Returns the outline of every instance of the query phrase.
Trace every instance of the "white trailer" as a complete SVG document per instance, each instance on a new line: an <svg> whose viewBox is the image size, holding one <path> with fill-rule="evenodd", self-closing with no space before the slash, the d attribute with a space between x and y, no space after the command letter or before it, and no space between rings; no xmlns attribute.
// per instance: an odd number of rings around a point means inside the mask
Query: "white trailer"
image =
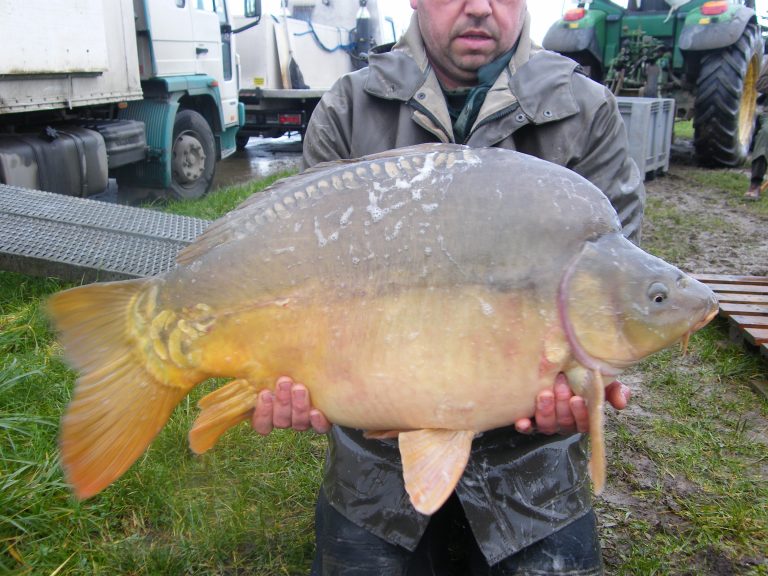
<svg viewBox="0 0 768 576"><path fill-rule="evenodd" d="M225 0L25 0L21 2L0 2L0 38L4 38L0 61L0 183L85 197L105 190L110 176L116 177L121 196L134 194L190 198L204 195L211 186L217 160L227 157L236 150L236 134L244 119L244 107L238 102L239 78L231 17ZM244 0L245 13L255 17L260 12L260 1Z"/></svg>
<svg viewBox="0 0 768 576"><path fill-rule="evenodd" d="M304 132L311 113L324 92L341 76L367 64L367 54L373 46L396 41L396 34L392 20L386 17L385 0L335 0L331 2L318 2L314 0L291 0L279 14L264 14L259 21L246 17L235 17L233 25L237 31L241 71L240 101L245 105L245 123L238 134L237 143L242 149L251 136L276 137L288 132Z"/></svg>

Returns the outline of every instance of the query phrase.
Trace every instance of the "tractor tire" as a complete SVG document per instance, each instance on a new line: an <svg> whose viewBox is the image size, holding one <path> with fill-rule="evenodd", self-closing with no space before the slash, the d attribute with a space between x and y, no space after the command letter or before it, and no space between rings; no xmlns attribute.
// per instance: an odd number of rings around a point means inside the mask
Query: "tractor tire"
<svg viewBox="0 0 768 576"><path fill-rule="evenodd" d="M694 146L698 162L703 165L733 167L742 164L747 157L754 130L757 101L756 83L761 65L762 48L756 25L750 22L737 42L726 48L708 53L701 58L694 109Z"/></svg>

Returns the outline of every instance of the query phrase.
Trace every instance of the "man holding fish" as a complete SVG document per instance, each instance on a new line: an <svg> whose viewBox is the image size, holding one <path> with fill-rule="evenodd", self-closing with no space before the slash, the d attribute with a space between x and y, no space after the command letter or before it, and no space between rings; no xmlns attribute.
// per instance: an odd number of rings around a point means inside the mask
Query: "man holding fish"
<svg viewBox="0 0 768 576"><path fill-rule="evenodd" d="M416 512L404 491L397 441L365 438L361 431L331 425L319 411L311 407L307 388L281 377L274 392L262 391L253 418L253 429L265 435L275 427L329 433L329 453L317 508L317 551L312 574L438 574L458 568L445 551L450 545L465 548L466 570L476 574L602 574L602 562L587 473L586 438L580 433L590 431L585 399L574 395L561 374L551 389L538 394L535 415L515 421L516 426L487 432L474 440L470 461L452 497L431 517ZM619 215L626 237L639 241L645 196L641 176L627 153L627 136L615 102L607 90L584 77L573 62L531 43L526 0L411 0L414 15L408 31L389 52L371 55L369 67L341 78L324 97L313 115L304 142L305 167L327 161L352 158L419 143L454 142L475 147L500 147L518 150L567 167L591 181L607 195ZM619 410L626 406L630 391L616 381L606 388L606 400Z"/></svg>

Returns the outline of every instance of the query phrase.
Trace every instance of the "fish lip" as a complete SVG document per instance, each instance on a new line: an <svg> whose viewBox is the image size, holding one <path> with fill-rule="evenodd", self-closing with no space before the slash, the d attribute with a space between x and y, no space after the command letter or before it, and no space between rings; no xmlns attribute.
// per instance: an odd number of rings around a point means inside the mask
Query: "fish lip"
<svg viewBox="0 0 768 576"><path fill-rule="evenodd" d="M709 311L703 315L702 319L692 327L688 334L691 334L699 330L704 327L715 318L719 312L719 304L715 303L714 307Z"/></svg>

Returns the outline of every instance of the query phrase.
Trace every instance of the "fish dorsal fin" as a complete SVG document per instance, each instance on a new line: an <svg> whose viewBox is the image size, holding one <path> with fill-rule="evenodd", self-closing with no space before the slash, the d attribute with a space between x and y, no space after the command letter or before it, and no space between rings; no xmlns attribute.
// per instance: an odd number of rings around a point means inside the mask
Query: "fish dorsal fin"
<svg viewBox="0 0 768 576"><path fill-rule="evenodd" d="M400 433L398 439L403 468L403 476L406 490L415 509L423 514L430 515L437 511L450 496L464 471L470 455L471 444L476 432L463 430L425 429Z"/></svg>

